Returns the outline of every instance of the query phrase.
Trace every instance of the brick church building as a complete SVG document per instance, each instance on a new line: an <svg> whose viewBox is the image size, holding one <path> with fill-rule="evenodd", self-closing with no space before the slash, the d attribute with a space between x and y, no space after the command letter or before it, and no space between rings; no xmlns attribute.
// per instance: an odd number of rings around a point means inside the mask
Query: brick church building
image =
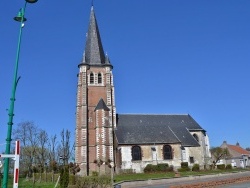
<svg viewBox="0 0 250 188"><path fill-rule="evenodd" d="M197 163L203 166L207 164L211 156L209 152L209 140L205 130L188 114L179 115L122 114L116 114L114 78L112 72L113 67L108 56L104 52L93 6L92 5L91 9L85 49L83 55L82 60L78 66L79 68L77 88L76 122L75 139L75 161L81 167L80 175L91 175L93 171L103 173L110 173L111 168L117 172L128 170L135 172L142 172L147 164L167 163L175 168L179 167L181 162L187 162L191 165Z"/></svg>

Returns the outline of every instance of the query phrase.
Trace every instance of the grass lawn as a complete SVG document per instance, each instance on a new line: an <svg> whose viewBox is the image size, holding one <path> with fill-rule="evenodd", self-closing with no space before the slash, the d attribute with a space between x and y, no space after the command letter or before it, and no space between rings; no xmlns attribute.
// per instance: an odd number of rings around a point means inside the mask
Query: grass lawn
<svg viewBox="0 0 250 188"><path fill-rule="evenodd" d="M28 181L24 178L23 178L19 180L19 186L17 187L22 188L32 188L33 186L33 185L32 181ZM54 187L56 183L48 183L44 182L38 183L40 182L35 182L35 183L34 187L39 188L54 188Z"/></svg>
<svg viewBox="0 0 250 188"><path fill-rule="evenodd" d="M117 175L114 177L114 181L117 182L123 181L140 180L154 179L161 178L170 178L174 177L174 172L170 172L166 173L151 173L143 174L145 173L140 173L134 174L136 173L130 174L125 174Z"/></svg>
<svg viewBox="0 0 250 188"><path fill-rule="evenodd" d="M146 174L142 173L134 174L136 173L129 174L114 175L114 181L115 183L123 181L145 180L152 179L175 178L175 173L173 172L168 172L164 173L150 173ZM240 171L245 171L242 169L234 169L230 170L219 170L203 171L195 172L191 171L185 172L180 172L180 177L189 176L207 175L210 174L229 173L236 173ZM32 181L28 181L24 178L20 178L19 181L19 188L32 188L33 186L33 185ZM36 182L34 186L35 188L54 188L54 187L56 183L49 183L41 182L43 183ZM13 178L10 178L8 184L8 188L12 188L13 186Z"/></svg>
<svg viewBox="0 0 250 188"><path fill-rule="evenodd" d="M142 173L138 174L126 174L116 175L114 179L115 182L125 181L140 180L155 179L170 178L174 178L175 176L174 172L169 172L165 173L152 173L146 174ZM191 176L207 175L212 174L229 173L235 172L244 171L244 169L234 169L230 170L215 170L203 171L193 172L195 171L180 172L180 177Z"/></svg>
<svg viewBox="0 0 250 188"><path fill-rule="evenodd" d="M32 181L27 181L26 178L19 178L19 181L18 188L32 188L33 186L33 185ZM34 187L37 188L54 188L54 187L56 183L50 183L40 182L42 183L35 182L35 183ZM13 188L13 178L10 178L8 182L8 188Z"/></svg>

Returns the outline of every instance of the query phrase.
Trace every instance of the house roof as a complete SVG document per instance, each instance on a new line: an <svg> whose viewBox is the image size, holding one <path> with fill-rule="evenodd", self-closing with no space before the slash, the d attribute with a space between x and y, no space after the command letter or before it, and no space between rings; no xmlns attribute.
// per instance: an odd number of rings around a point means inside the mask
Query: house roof
<svg viewBox="0 0 250 188"><path fill-rule="evenodd" d="M85 50L83 55L82 64L85 64L98 66L107 65L112 66L107 56L106 58L105 56L102 44L99 30L95 15L93 6L92 5L91 9L89 25L87 35Z"/></svg>
<svg viewBox="0 0 250 188"><path fill-rule="evenodd" d="M240 154L241 155L250 155L250 152L244 149L239 146L235 145L231 145L227 144L228 148Z"/></svg>
<svg viewBox="0 0 250 188"><path fill-rule="evenodd" d="M135 114L117 114L117 130L115 130L115 134L117 138L119 144L147 144L164 143L168 144L179 143L183 146L199 146L199 144L194 138L190 132L191 131L197 130L205 132L197 122L189 115L157 115Z"/></svg>

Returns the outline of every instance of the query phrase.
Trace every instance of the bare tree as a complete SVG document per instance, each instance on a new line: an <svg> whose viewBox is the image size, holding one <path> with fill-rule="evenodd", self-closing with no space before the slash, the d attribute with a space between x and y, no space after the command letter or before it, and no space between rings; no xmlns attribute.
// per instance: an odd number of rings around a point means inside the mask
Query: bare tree
<svg viewBox="0 0 250 188"><path fill-rule="evenodd" d="M60 150L61 148L60 159L64 160L63 161L63 164L66 165L68 165L68 162L70 154L70 131L68 130L67 129L65 133L64 128L61 132L61 143Z"/></svg>
<svg viewBox="0 0 250 188"><path fill-rule="evenodd" d="M48 157L48 135L46 131L44 130L40 130L38 134L38 144L39 148L36 153L37 153L38 158L39 162L40 163L42 168L44 169L44 166L47 161Z"/></svg>
<svg viewBox="0 0 250 188"><path fill-rule="evenodd" d="M70 154L70 131L68 130L64 131L64 128L61 132L61 143L58 149L60 149L60 159L64 160L63 161L63 168L60 169L60 178L61 176L60 183L60 187L68 187L69 181L69 167L68 162Z"/></svg>
<svg viewBox="0 0 250 188"><path fill-rule="evenodd" d="M210 148L212 149L210 150L212 155L213 161L213 167L215 167L215 166L219 160L224 159L227 157L230 157L231 156L227 148L216 147L212 147L214 148Z"/></svg>
<svg viewBox="0 0 250 188"><path fill-rule="evenodd" d="M35 159L36 153L36 151L38 147L38 138L39 130L37 126L31 121L26 121L18 124L16 129L13 130L13 132L14 138L20 140L21 144L21 162L22 168L19 169L25 169L27 172L28 170L28 175L31 175L32 167L32 165Z"/></svg>
<svg viewBox="0 0 250 188"><path fill-rule="evenodd" d="M56 133L54 136L51 136L48 146L49 152L49 165L52 171L55 171L56 170L57 162L56 151L57 143L56 139L57 139Z"/></svg>
<svg viewBox="0 0 250 188"><path fill-rule="evenodd" d="M38 160L37 168L38 167L39 169L40 175L40 179L41 181L42 172L46 172L46 168L48 160L49 151L48 150L48 135L46 131L44 130L39 130L38 135L38 147L36 151L36 156Z"/></svg>

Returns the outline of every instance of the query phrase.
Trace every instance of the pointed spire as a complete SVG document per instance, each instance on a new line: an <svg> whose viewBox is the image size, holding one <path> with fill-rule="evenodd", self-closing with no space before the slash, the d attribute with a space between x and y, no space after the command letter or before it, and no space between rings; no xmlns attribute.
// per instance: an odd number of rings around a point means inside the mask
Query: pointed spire
<svg viewBox="0 0 250 188"><path fill-rule="evenodd" d="M86 64L97 65L101 65L105 64L105 57L102 44L100 35L96 19L93 6L92 5L91 9L89 26L87 36L85 51L85 60Z"/></svg>
<svg viewBox="0 0 250 188"><path fill-rule="evenodd" d="M110 65L110 61L107 53L106 52L105 60L105 64Z"/></svg>
<svg viewBox="0 0 250 188"><path fill-rule="evenodd" d="M82 59L82 63L86 63L85 50L83 53Z"/></svg>
<svg viewBox="0 0 250 188"><path fill-rule="evenodd" d="M98 103L94 111L102 109L105 111L110 111L110 110L107 106L103 99L101 98Z"/></svg>

